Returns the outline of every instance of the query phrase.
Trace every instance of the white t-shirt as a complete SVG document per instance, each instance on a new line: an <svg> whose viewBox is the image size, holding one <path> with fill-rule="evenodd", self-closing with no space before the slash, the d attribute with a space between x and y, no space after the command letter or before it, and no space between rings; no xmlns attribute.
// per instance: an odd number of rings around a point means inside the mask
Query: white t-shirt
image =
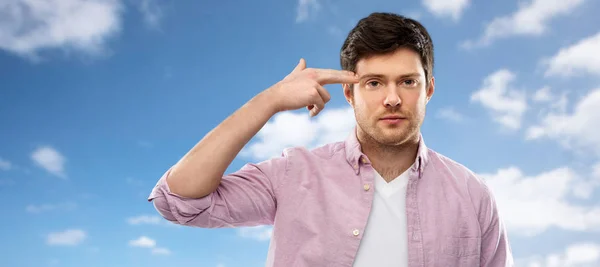
<svg viewBox="0 0 600 267"><path fill-rule="evenodd" d="M385 181L381 175L375 171L374 187L375 189L372 207L353 267L370 267L374 266L381 267L404 267L408 265L407 231L406 206L406 191L408 180L408 170L389 183Z"/></svg>

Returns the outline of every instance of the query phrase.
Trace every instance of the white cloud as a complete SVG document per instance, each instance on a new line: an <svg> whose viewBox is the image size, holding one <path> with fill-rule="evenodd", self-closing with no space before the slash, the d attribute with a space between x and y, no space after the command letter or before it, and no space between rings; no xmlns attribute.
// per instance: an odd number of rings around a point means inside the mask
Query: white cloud
<svg viewBox="0 0 600 267"><path fill-rule="evenodd" d="M513 89L512 84L516 78L516 75L510 71L505 69L501 69L487 76L484 80L482 87L471 95L471 101L479 103L489 110L495 121L510 130L515 130L520 128L523 115L527 108L526 96L522 90Z"/></svg>
<svg viewBox="0 0 600 267"><path fill-rule="evenodd" d="M130 246L139 247L152 248L156 246L156 241L150 238L145 236L142 236L135 240L131 240L129 243Z"/></svg>
<svg viewBox="0 0 600 267"><path fill-rule="evenodd" d="M152 251L153 254L162 255L170 255L171 253L171 251L169 249L165 248L153 248Z"/></svg>
<svg viewBox="0 0 600 267"><path fill-rule="evenodd" d="M138 247L150 249L150 250L152 254L161 255L169 255L172 253L169 249L162 247L157 247L157 242L154 240L146 236L142 236L137 239L129 241L129 245L133 247Z"/></svg>
<svg viewBox="0 0 600 267"><path fill-rule="evenodd" d="M9 161L5 160L1 158L0 159L0 170L4 170L6 171L11 169L12 167L12 163Z"/></svg>
<svg viewBox="0 0 600 267"><path fill-rule="evenodd" d="M533 96L533 101L539 104L543 104L546 106L540 107L538 106L540 114L545 114L549 112L566 112L569 102L568 95L572 92L568 91L562 91L560 95L554 92L548 87L543 87L535 92Z"/></svg>
<svg viewBox="0 0 600 267"><path fill-rule="evenodd" d="M596 180L600 180L600 162L598 162L598 163L594 165L592 169L593 171L592 170L592 175Z"/></svg>
<svg viewBox="0 0 600 267"><path fill-rule="evenodd" d="M54 204L47 204L35 205L31 204L26 207L26 211L30 213L39 213L55 211L59 210L68 211L73 210L77 207L76 203L68 202L64 203Z"/></svg>
<svg viewBox="0 0 600 267"><path fill-rule="evenodd" d="M570 203L568 199L572 197L583 199L589 199L592 188L582 192L582 185L586 184L598 186L597 182L591 184L592 178L588 177L584 178L577 175L572 169L565 167L558 168L533 176L526 175L519 169L515 167L499 169L496 173L488 174L480 174L490 187L496 197L499 210L504 219L508 229L513 234L530 237L537 235L552 227L575 231L597 231L600 227L600 206L583 206Z"/></svg>
<svg viewBox="0 0 600 267"><path fill-rule="evenodd" d="M585 150L600 155L600 136L593 125L600 125L600 87L585 95L575 106L571 114L563 111L555 111L545 114L538 125L531 126L527 131L526 139L531 140L545 138L553 139L566 148L576 150Z"/></svg>
<svg viewBox="0 0 600 267"><path fill-rule="evenodd" d="M462 14L469 4L469 0L423 0L423 4L429 11L436 16L441 17L449 17L455 21L459 20Z"/></svg>
<svg viewBox="0 0 600 267"><path fill-rule="evenodd" d="M311 15L319 11L321 7L318 1L320 0L298 0L297 12L296 21L298 23L306 21Z"/></svg>
<svg viewBox="0 0 600 267"><path fill-rule="evenodd" d="M88 54L98 54L103 52L106 41L120 31L120 14L123 9L120 0L47 0L43 1L27 0L13 0L0 2L0 48L31 59L38 59L38 53L46 49L74 50Z"/></svg>
<svg viewBox="0 0 600 267"><path fill-rule="evenodd" d="M126 220L129 225L151 225L166 226L176 228L184 227L183 226L176 224L174 224L170 222L163 219L162 217L154 215L141 215L139 216L131 217Z"/></svg>
<svg viewBox="0 0 600 267"><path fill-rule="evenodd" d="M273 227L269 226L259 225L261 226L249 227L243 227L238 229L238 233L241 237L253 239L259 241L265 241L270 240L270 239L272 235L272 228Z"/></svg>
<svg viewBox="0 0 600 267"><path fill-rule="evenodd" d="M144 21L148 27L153 28L158 28L161 20L163 17L163 10L158 4L156 0L140 0L138 8L143 15Z"/></svg>
<svg viewBox="0 0 600 267"><path fill-rule="evenodd" d="M532 126L527 129L526 137L525 137L527 140L538 139L542 137L546 134L546 130L543 127L539 126Z"/></svg>
<svg viewBox="0 0 600 267"><path fill-rule="evenodd" d="M551 93L550 87L543 87L535 92L532 98L534 102L548 102L552 100L553 98L552 91Z"/></svg>
<svg viewBox="0 0 600 267"><path fill-rule="evenodd" d="M600 266L600 244L588 242L584 243L579 243L570 245L562 253L554 253L544 256L533 256L517 261L518 266L531 267L595 267Z"/></svg>
<svg viewBox="0 0 600 267"><path fill-rule="evenodd" d="M70 229L62 232L57 232L48 234L47 239L47 244L50 245L75 246L81 244L87 236L84 230L76 229Z"/></svg>
<svg viewBox="0 0 600 267"><path fill-rule="evenodd" d="M558 17L568 15L584 3L584 0L571 0L567 1L559 0L531 0L526 3L519 4L519 8L513 13L509 15L495 18L490 23L486 25L483 35L476 41L466 41L461 45L465 48L470 48L490 45L495 40L512 36L538 36L543 34L548 30L550 21Z"/></svg>
<svg viewBox="0 0 600 267"><path fill-rule="evenodd" d="M439 109L436 115L439 119L452 121L455 122L463 122L465 119L463 115L457 111L452 107L447 107Z"/></svg>
<svg viewBox="0 0 600 267"><path fill-rule="evenodd" d="M420 20L423 16L422 12L421 12L417 10L410 10L412 11L407 11L404 13L406 17L411 18L415 20Z"/></svg>
<svg viewBox="0 0 600 267"><path fill-rule="evenodd" d="M55 149L51 147L47 146L42 146L37 149L32 153L31 158L35 164L49 172L61 178L66 178L64 167L66 160L64 156Z"/></svg>
<svg viewBox="0 0 600 267"><path fill-rule="evenodd" d="M332 108L326 107L316 118L312 119L309 117L308 112L301 113L293 112L284 112L276 114L273 119L264 126L256 136L257 140L251 143L242 151L242 155L252 157L256 159L265 159L280 155L283 150L288 147L303 146L309 148L313 148L331 142L344 141L352 131L355 125L354 111L350 108Z"/></svg>
<svg viewBox="0 0 600 267"><path fill-rule="evenodd" d="M131 217L127 219L127 222L131 225L151 224L156 225L160 224L163 220L161 217L154 215L142 215L135 217Z"/></svg>
<svg viewBox="0 0 600 267"><path fill-rule="evenodd" d="M542 61L547 65L546 76L561 76L565 77L580 76L584 74L600 75L600 53L597 52L600 47L600 31L599 33L581 40L573 45L560 49L553 57Z"/></svg>
<svg viewBox="0 0 600 267"><path fill-rule="evenodd" d="M568 102L568 96L571 91L563 91L559 94L554 92L550 87L546 86L537 90L530 96L532 101L534 105L532 108L536 110L538 116L543 117L550 112L565 112L567 108Z"/></svg>
<svg viewBox="0 0 600 267"><path fill-rule="evenodd" d="M184 227L178 224L175 224L163 219L162 217L155 215L141 215L137 216L126 218L126 222L130 225L136 226L139 225L148 225L163 226L175 228L179 228Z"/></svg>

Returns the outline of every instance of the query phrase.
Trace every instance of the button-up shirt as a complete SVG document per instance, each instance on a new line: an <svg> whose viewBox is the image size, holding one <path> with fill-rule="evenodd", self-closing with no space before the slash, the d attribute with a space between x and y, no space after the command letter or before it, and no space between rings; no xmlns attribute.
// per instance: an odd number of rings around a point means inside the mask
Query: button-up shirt
<svg viewBox="0 0 600 267"><path fill-rule="evenodd" d="M354 132L346 140L325 145L315 149L297 147L286 149L280 156L257 163L249 163L233 173L224 175L216 191L202 198L194 199L186 198L171 192L166 180L169 174L169 169L161 177L148 198L163 217L172 222L183 225L206 228L274 225L266 262L267 266L287 267L352 266L360 244L373 202L374 170L361 148ZM482 179L462 165L428 148L421 135L416 159L409 171L406 198L406 208L408 247L408 266L430 267L455 266L466 267L483 266L488 267L513 266L513 259L505 227L492 192Z"/></svg>

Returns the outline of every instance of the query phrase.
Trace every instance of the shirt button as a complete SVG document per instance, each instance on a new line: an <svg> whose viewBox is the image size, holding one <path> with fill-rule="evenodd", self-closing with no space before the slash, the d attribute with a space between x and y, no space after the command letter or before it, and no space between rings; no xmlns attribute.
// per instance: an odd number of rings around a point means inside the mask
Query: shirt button
<svg viewBox="0 0 600 267"><path fill-rule="evenodd" d="M365 184L363 187L365 191L368 191L370 189L370 185L369 184Z"/></svg>
<svg viewBox="0 0 600 267"><path fill-rule="evenodd" d="M358 236L360 233L361 232L357 229L354 229L352 233L353 233L354 236Z"/></svg>
<svg viewBox="0 0 600 267"><path fill-rule="evenodd" d="M353 169L358 169L358 165L356 164L355 163L353 167L355 168Z"/></svg>
<svg viewBox="0 0 600 267"><path fill-rule="evenodd" d="M416 232L414 233L413 234L413 240L415 241L419 241L419 236Z"/></svg>
<svg viewBox="0 0 600 267"><path fill-rule="evenodd" d="M362 163L366 163L365 164L367 163L367 159L364 157L361 158Z"/></svg>

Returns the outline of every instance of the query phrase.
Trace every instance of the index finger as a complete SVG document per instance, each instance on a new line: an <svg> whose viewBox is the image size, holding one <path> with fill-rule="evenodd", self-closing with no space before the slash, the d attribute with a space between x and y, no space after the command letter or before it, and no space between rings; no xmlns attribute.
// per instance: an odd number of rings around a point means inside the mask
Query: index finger
<svg viewBox="0 0 600 267"><path fill-rule="evenodd" d="M342 70L326 69L316 69L317 75L317 82L322 85L327 84L333 84L340 83L338 84L359 83L359 78L355 74L349 71Z"/></svg>

